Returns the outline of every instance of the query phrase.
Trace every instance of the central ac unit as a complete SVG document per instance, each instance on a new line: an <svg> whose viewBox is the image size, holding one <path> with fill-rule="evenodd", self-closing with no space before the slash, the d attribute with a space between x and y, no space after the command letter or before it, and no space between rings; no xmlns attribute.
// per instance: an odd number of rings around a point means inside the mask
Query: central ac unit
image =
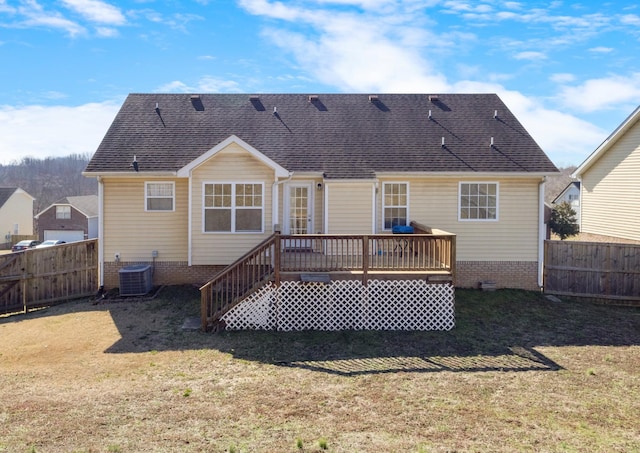
<svg viewBox="0 0 640 453"><path fill-rule="evenodd" d="M152 275L152 266L147 264L138 264L140 265L135 265L124 267L119 270L120 290L120 296L131 296L144 295L150 292L153 286Z"/></svg>

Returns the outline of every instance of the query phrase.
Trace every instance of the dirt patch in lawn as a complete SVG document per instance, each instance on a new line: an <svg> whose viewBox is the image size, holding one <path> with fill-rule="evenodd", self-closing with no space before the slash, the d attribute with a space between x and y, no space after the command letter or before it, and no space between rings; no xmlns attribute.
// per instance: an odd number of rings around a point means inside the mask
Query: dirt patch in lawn
<svg viewBox="0 0 640 453"><path fill-rule="evenodd" d="M193 287L165 288L152 300L75 301L29 314L0 318L0 451L63 452L185 452L404 451L639 451L640 445L637 421L640 405L640 309L602 306L571 301L553 302L536 293L517 291L457 291L456 304L457 327L449 332L227 332L215 334L181 330L185 319L198 315L199 292Z"/></svg>

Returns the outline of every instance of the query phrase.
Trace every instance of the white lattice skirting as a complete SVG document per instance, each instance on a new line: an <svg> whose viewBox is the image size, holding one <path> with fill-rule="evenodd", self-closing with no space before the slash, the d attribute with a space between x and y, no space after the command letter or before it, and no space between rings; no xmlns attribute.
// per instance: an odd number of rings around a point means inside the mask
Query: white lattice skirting
<svg viewBox="0 0 640 453"><path fill-rule="evenodd" d="M342 280L329 283L287 281L281 283L280 287L270 284L262 288L222 317L227 329L233 330L256 329L290 331L305 330L451 330L455 324L454 302L455 290L452 284L431 284L418 280L395 281L371 280L366 287L356 280Z"/></svg>

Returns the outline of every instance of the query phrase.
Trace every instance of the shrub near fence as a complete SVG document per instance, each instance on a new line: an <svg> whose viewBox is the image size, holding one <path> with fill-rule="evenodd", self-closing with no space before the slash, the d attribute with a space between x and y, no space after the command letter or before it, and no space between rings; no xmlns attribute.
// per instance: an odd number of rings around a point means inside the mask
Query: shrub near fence
<svg viewBox="0 0 640 453"><path fill-rule="evenodd" d="M78 297L93 295L98 289L98 240L90 240L65 244L44 248L37 248L0 256L0 314L23 311L48 305Z"/></svg>
<svg viewBox="0 0 640 453"><path fill-rule="evenodd" d="M634 301L640 301L640 245L615 243L582 242L574 241L545 241L544 291L550 294L565 295L617 300Z"/></svg>

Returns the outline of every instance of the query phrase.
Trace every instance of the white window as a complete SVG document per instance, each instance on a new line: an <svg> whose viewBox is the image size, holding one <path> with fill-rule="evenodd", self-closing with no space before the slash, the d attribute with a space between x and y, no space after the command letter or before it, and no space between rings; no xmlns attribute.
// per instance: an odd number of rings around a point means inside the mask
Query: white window
<svg viewBox="0 0 640 453"><path fill-rule="evenodd" d="M408 183L383 183L383 194L382 198L383 202L383 230L391 230L393 226L400 225L405 226L408 222Z"/></svg>
<svg viewBox="0 0 640 453"><path fill-rule="evenodd" d="M205 232L263 232L263 183L205 183L203 189L203 228Z"/></svg>
<svg viewBox="0 0 640 453"><path fill-rule="evenodd" d="M493 221L498 220L498 183L488 182L461 182L459 185L459 220L486 220Z"/></svg>
<svg viewBox="0 0 640 453"><path fill-rule="evenodd" d="M145 211L173 211L175 204L175 182L145 182Z"/></svg>
<svg viewBox="0 0 640 453"><path fill-rule="evenodd" d="M71 206L56 206L56 219L71 219Z"/></svg>

